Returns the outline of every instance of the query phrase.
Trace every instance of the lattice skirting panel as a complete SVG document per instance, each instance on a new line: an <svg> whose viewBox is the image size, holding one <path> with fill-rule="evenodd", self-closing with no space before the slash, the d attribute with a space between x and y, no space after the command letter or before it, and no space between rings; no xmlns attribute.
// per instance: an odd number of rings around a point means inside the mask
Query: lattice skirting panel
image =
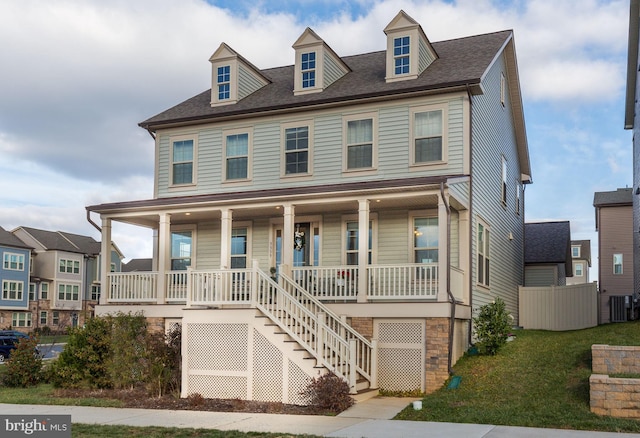
<svg viewBox="0 0 640 438"><path fill-rule="evenodd" d="M307 404L307 399L302 394L312 379L309 370L305 371L295 363L296 358L290 355L295 353L289 344L281 346L273 339L269 339L269 333L263 333L251 323L197 323L183 322L183 357L183 396L198 393L207 398L227 398L296 404ZM278 339L284 344L284 338L281 334Z"/></svg>
<svg viewBox="0 0 640 438"><path fill-rule="evenodd" d="M378 357L379 383L380 388L389 391L404 391L425 390L425 326L424 321L416 320L403 321L397 320L378 320L374 325L374 337L378 338L379 353Z"/></svg>

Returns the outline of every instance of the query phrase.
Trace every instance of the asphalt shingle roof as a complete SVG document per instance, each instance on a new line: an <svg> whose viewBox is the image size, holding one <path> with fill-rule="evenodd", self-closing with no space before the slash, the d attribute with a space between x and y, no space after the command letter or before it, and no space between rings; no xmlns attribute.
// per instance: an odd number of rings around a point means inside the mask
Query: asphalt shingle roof
<svg viewBox="0 0 640 438"><path fill-rule="evenodd" d="M408 92L478 84L487 69L512 35L512 30L431 43L439 57L416 79L386 83L385 79L386 69L385 51L349 56L341 58L352 71L348 73L321 92L295 96L293 92L294 84L294 65L261 70L261 73L272 82L234 104L211 107L211 93L209 89L167 110L140 123L141 127L152 130L158 126L166 124L260 112L281 109L296 108L323 103L340 102L370 97L400 95Z"/></svg>
<svg viewBox="0 0 640 438"><path fill-rule="evenodd" d="M0 246L4 246L16 248L34 249L28 245L16 236L10 232L0 227Z"/></svg>
<svg viewBox="0 0 640 438"><path fill-rule="evenodd" d="M69 233L49 231L26 227L21 227L48 250L56 250L93 255L100 254L100 243L96 242L93 238Z"/></svg>
<svg viewBox="0 0 640 438"><path fill-rule="evenodd" d="M606 205L625 204L632 204L633 188L619 188L615 191L601 192L595 192L594 197L594 203L593 205L597 207Z"/></svg>
<svg viewBox="0 0 640 438"><path fill-rule="evenodd" d="M138 272L142 271L144 272L152 270L152 258L141 258L139 259L133 259L126 263L122 265L122 272Z"/></svg>
<svg viewBox="0 0 640 438"><path fill-rule="evenodd" d="M562 263L571 263L570 248L571 241L570 232L570 225L569 221L563 221L561 222L551 222L529 223L525 223L525 264L530 264L547 263L551 264Z"/></svg>

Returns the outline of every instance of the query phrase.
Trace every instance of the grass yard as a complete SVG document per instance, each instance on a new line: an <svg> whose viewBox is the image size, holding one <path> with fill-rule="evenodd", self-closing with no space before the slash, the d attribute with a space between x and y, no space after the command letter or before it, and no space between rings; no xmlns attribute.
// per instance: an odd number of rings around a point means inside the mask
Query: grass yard
<svg viewBox="0 0 640 438"><path fill-rule="evenodd" d="M591 344L628 345L640 345L640 321L610 324L590 329L567 332L555 332L531 330L515 330L516 339L508 344L495 356L466 356L460 359L454 368L455 374L462 377L460 386L456 389L442 389L423 398L423 410L415 411L410 407L402 411L395 419L409 420L488 424L569 429L627 432L640 432L640 421L601 417L591 413L589 406L589 377L591 373Z"/></svg>

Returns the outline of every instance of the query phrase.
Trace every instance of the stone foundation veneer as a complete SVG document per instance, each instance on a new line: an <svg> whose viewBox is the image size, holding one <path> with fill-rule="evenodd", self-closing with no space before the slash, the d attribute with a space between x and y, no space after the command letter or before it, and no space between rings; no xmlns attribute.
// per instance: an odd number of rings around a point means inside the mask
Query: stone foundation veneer
<svg viewBox="0 0 640 438"><path fill-rule="evenodd" d="M592 345L592 371L595 373L590 376L590 407L592 413L622 418L640 418L640 379L632 378L610 378L609 374L640 374L640 347L627 346Z"/></svg>

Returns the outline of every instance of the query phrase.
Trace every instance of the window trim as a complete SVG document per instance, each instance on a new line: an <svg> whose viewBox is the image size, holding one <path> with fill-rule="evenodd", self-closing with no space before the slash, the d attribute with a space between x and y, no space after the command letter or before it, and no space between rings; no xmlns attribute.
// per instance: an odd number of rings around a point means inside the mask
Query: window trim
<svg viewBox="0 0 640 438"><path fill-rule="evenodd" d="M173 189L173 190L193 187L197 185L198 141L198 136L195 134L175 136L169 137L169 179L168 183L169 189ZM176 142L189 141L190 139L193 143L192 160L192 179L191 183L184 183L178 184L174 183L174 165L187 162L174 162L174 143Z"/></svg>
<svg viewBox="0 0 640 438"><path fill-rule="evenodd" d="M584 267L582 262L579 262L575 264L574 269L574 274L576 277L580 277L584 276ZM577 271L579 270L580 272Z"/></svg>
<svg viewBox="0 0 640 438"><path fill-rule="evenodd" d="M222 134L222 171L221 175L223 184L240 184L252 181L253 155L253 128L239 128L235 129L224 130ZM231 136L240 135L242 134L247 134L247 140L248 144L247 151L247 174L246 178L229 179L227 175L227 139Z"/></svg>
<svg viewBox="0 0 640 438"><path fill-rule="evenodd" d="M245 259L245 264L248 269L251 265L252 255L252 225L253 225L251 221L234 221L232 224L232 229L230 237L232 240L233 236L233 231L242 228L246 229L246 250L244 255ZM230 241L229 248L229 266L231 266L231 260L233 256L232 251L232 245Z"/></svg>
<svg viewBox="0 0 640 438"><path fill-rule="evenodd" d="M313 120L303 120L305 121L291 122L281 124L281 178L285 178L289 179L292 178L309 177L313 175L313 146L314 140L313 136L314 126ZM307 152L308 156L307 171L306 173L302 173L286 174L286 157L287 153L286 146L286 131L290 129L299 128L303 127L308 127L308 143Z"/></svg>
<svg viewBox="0 0 640 438"><path fill-rule="evenodd" d="M439 166L444 168L448 163L448 128L449 124L448 119L448 102L423 105L410 107L409 126L410 135L409 144L409 166L414 169L422 169L426 167L430 168ZM415 157L415 145L416 139L415 131L416 127L415 118L416 114L421 113L430 112L432 111L441 111L442 115L442 159L438 161L426 162L416 162Z"/></svg>
<svg viewBox="0 0 640 438"><path fill-rule="evenodd" d="M19 253L7 252L3 252L3 269L13 271L25 271L25 261L26 259L25 254ZM12 263L11 257L16 257L16 262L15 260L16 267L14 268L11 267Z"/></svg>
<svg viewBox="0 0 640 438"><path fill-rule="evenodd" d="M227 102L231 100L231 70L232 68L230 64L221 64L215 67L216 82L215 80L216 88L216 102ZM226 87L226 89L222 92L220 87ZM223 93L226 94L226 97L220 97ZM220 72L221 69L227 69L227 71ZM222 74L223 80L220 80Z"/></svg>
<svg viewBox="0 0 640 438"><path fill-rule="evenodd" d="M58 260L58 273L62 274L81 275L81 265L80 260L71 258L66 258L60 257ZM65 266L65 270L61 271L63 263ZM71 268L71 272L69 272L70 266ZM77 269L75 268L77 264ZM71 266L70 265L71 262Z"/></svg>
<svg viewBox="0 0 640 438"><path fill-rule="evenodd" d="M68 302L78 302L82 300L82 291L81 284L78 283L60 282L59 281L57 291L57 302L63 301ZM68 287L70 287L70 293L71 297L69 300L67 297L68 292ZM73 298L75 294L75 288L77 288L77 298ZM64 287L64 291L62 291L63 296L61 299L61 287Z"/></svg>
<svg viewBox="0 0 640 438"><path fill-rule="evenodd" d="M410 257L408 260L409 263L423 263L415 261L415 254L416 250L415 241L415 219L438 219L438 244L437 248L438 252L438 261L432 263L438 264L440 259L440 246L441 242L440 235L440 228L441 226L437 210L429 210L412 211L409 213L408 234L409 251Z"/></svg>
<svg viewBox="0 0 640 438"><path fill-rule="evenodd" d="M622 253L614 253L613 256L613 267L612 274L615 275L622 275L624 274L623 263L624 258ZM616 272L616 266L620 266L620 272ZM616 259L618 255L619 257L620 263L616 263Z"/></svg>
<svg viewBox="0 0 640 438"><path fill-rule="evenodd" d="M356 214L346 214L341 216L341 264L346 265L348 260L347 255L347 223L357 222L359 226L359 216ZM378 214L369 212L369 219L371 230L371 247L369 250L371 260L371 264L376 264L378 252L377 250L378 240ZM356 248L356 254L360 248Z"/></svg>
<svg viewBox="0 0 640 438"><path fill-rule="evenodd" d="M171 226L169 240L170 240L169 249L169 271L172 271L172 262L174 258L172 255L172 234L187 231L191 232L191 253L189 258L191 259L189 267L196 269L196 253L197 229L195 225L189 224L185 225ZM183 259L185 257L175 258L175 259Z"/></svg>
<svg viewBox="0 0 640 438"><path fill-rule="evenodd" d="M479 218L476 226L476 234L475 238L476 242L476 251L477 255L476 262L476 285L485 289L490 289L491 279L491 230L489 225ZM483 237L482 246L480 242L480 230L481 226L485 232L484 235L489 237ZM484 277L480 278L481 271ZM482 263L482 272L480 269ZM487 262L489 268L487 270Z"/></svg>
<svg viewBox="0 0 640 438"><path fill-rule="evenodd" d="M101 289L101 285L98 283L92 283L90 287L90 300L95 301L100 301Z"/></svg>
<svg viewBox="0 0 640 438"><path fill-rule="evenodd" d="M312 90L317 88L317 83L318 77L317 73L318 57L318 52L315 50L300 52L300 82L302 90ZM308 63L313 62L313 68L304 68L304 62ZM304 61L305 56L313 55L313 61ZM305 86L305 81L313 81L312 85ZM305 79L305 74L309 74L314 77Z"/></svg>
<svg viewBox="0 0 640 438"><path fill-rule="evenodd" d="M41 310L39 313L38 317L39 319L39 324L42 326L46 326L48 323L48 311L44 310ZM44 317L44 323L43 320L43 315Z"/></svg>
<svg viewBox="0 0 640 438"><path fill-rule="evenodd" d="M211 100L210 105L213 107L221 105L233 104L238 101L238 75L239 70L238 61L235 59L231 59L227 58L213 62L212 63L212 82L211 80L212 87ZM223 68L225 67L229 67L229 80L228 84L229 88L229 97L224 99L219 98L218 68Z"/></svg>
<svg viewBox="0 0 640 438"><path fill-rule="evenodd" d="M2 300L7 301L24 301L24 282L16 280L2 280ZM11 299L10 295L11 291L10 285L13 284L16 286L15 293L16 297Z"/></svg>
<svg viewBox="0 0 640 438"><path fill-rule="evenodd" d="M378 112L373 112L359 113L344 115L342 119L343 124L342 127L342 170L344 174L362 174L362 172L373 172L377 171L378 163ZM348 150L350 145L347 144L348 134L348 126L349 122L364 120L370 120L372 121L372 136L371 143L372 155L371 160L372 162L371 167L353 168L348 168Z"/></svg>
<svg viewBox="0 0 640 438"><path fill-rule="evenodd" d="M41 282L40 285L40 290L39 299L45 300L49 300L50 284L49 282ZM44 291L44 289L46 285L46 291ZM44 293L46 293L46 296L44 296Z"/></svg>
<svg viewBox="0 0 640 438"><path fill-rule="evenodd" d="M572 254L572 258L580 258L581 256L581 246L579 245L575 245L571 247ZM577 250L577 254L574 255L574 250Z"/></svg>
<svg viewBox="0 0 640 438"><path fill-rule="evenodd" d="M410 35L403 35L399 36L394 36L392 39L392 45L393 51L392 55L393 69L393 77L401 77L411 75L412 71L411 67L412 67L411 59L412 59L411 43L411 39L412 39ZM405 66L404 62L400 67L403 69L406 67L407 71L405 72L398 72L398 66L397 61L406 58L407 61ZM397 55L395 52L397 47L403 48L406 47L407 49L406 53L404 52ZM409 40L405 46L404 41L400 41L400 46L396 46L396 42L405 39Z"/></svg>
<svg viewBox="0 0 640 438"><path fill-rule="evenodd" d="M26 311L28 312L12 312L12 326L13 328L18 327L31 327L32 325L32 317L31 312ZM18 318L16 317L20 315L24 315L24 318ZM24 325L19 324L21 321L25 323Z"/></svg>

